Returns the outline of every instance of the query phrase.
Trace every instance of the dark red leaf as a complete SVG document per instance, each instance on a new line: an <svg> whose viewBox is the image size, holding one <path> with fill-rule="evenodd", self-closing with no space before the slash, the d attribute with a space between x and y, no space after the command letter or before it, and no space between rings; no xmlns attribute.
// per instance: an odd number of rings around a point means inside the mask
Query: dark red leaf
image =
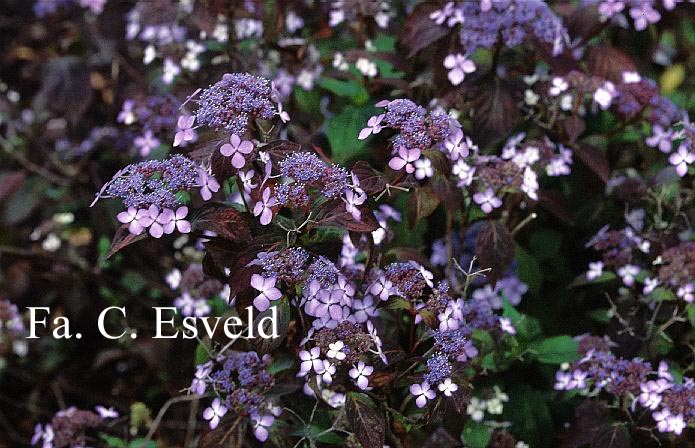
<svg viewBox="0 0 695 448"><path fill-rule="evenodd" d="M496 281L502 277L514 259L515 253L515 244L511 234L501 222L496 220L489 220L484 222L477 239L476 250L476 255L481 268L490 270L486 275L494 287Z"/></svg>
<svg viewBox="0 0 695 448"><path fill-rule="evenodd" d="M213 202L206 204L198 210L191 220L193 230L201 232L206 231L210 231L214 232L219 236L227 239L247 241L251 239L251 234L248 221L242 212L230 206L221 203Z"/></svg>
<svg viewBox="0 0 695 448"><path fill-rule="evenodd" d="M443 427L439 427L433 432L429 436L422 446L422 448L451 448L458 447L459 445L458 441L445 429Z"/></svg>
<svg viewBox="0 0 695 448"><path fill-rule="evenodd" d="M574 221L572 211L564 196L560 193L556 191L539 191L539 204L550 212L566 224L573 224Z"/></svg>
<svg viewBox="0 0 695 448"><path fill-rule="evenodd" d="M363 394L352 392L348 394L346 404L346 415L349 427L355 435L363 448L383 448L385 439L385 420L384 416L377 408L370 398Z"/></svg>
<svg viewBox="0 0 695 448"><path fill-rule="evenodd" d="M597 45L589 48L587 56L587 61L589 72L593 75L602 77L615 82L621 82L623 72L628 71L637 71L635 64L629 56L621 50L607 45Z"/></svg>
<svg viewBox="0 0 695 448"><path fill-rule="evenodd" d="M442 6L436 2L423 2L416 6L406 20L404 26L402 34L400 36L400 40L409 50L408 58L412 57L420 51L447 35L450 31L448 27L438 25L428 16L434 11Z"/></svg>
<svg viewBox="0 0 695 448"><path fill-rule="evenodd" d="M431 215L440 204L440 199L436 196L431 187L428 186L417 188L410 194L407 205L407 210L408 224L411 229L415 227L421 220Z"/></svg>
<svg viewBox="0 0 695 448"><path fill-rule="evenodd" d="M301 151L301 144L284 140L276 140L268 143L259 148L259 149L268 153L268 154L274 162L284 159L289 153L294 152Z"/></svg>
<svg viewBox="0 0 695 448"><path fill-rule="evenodd" d="M431 149L422 152L422 155L427 158L431 161L433 166L437 172L444 175L448 175L451 171L451 162L445 155L442 151Z"/></svg>
<svg viewBox="0 0 695 448"><path fill-rule="evenodd" d="M596 433L594 438L591 443L591 448L628 448L631 446L630 439L630 435L624 423L606 423L600 427Z"/></svg>
<svg viewBox="0 0 695 448"><path fill-rule="evenodd" d="M519 112L509 86L504 83L496 77L495 79L481 85L476 88L477 96L475 100L474 113L474 122L477 124L473 130L474 140L480 144L484 144L494 142L507 136L512 129L518 118Z"/></svg>
<svg viewBox="0 0 695 448"><path fill-rule="evenodd" d="M127 224L122 224L117 230L113 238L110 249L106 257L108 259L116 253L124 248L129 245L146 238L147 234L146 231L139 235L135 235L129 232Z"/></svg>
<svg viewBox="0 0 695 448"><path fill-rule="evenodd" d="M599 14L595 4L589 4L576 7L566 20L566 25L569 33L572 38L581 38L584 42L602 30L605 26L605 22L601 22Z"/></svg>
<svg viewBox="0 0 695 448"><path fill-rule="evenodd" d="M432 188L435 195L444 203L447 210L448 211L453 214L456 210L460 208L462 203L462 196L461 189L457 187L452 180L447 177L440 175L435 175L431 182Z"/></svg>
<svg viewBox="0 0 695 448"><path fill-rule="evenodd" d="M352 170L359 180L360 186L367 194L371 196L379 194L386 188L387 180L383 173L380 172L373 168L368 162L360 160L354 164Z"/></svg>
<svg viewBox="0 0 695 448"><path fill-rule="evenodd" d="M578 448L590 444L597 434L602 425L606 422L609 417L605 405L599 402L589 401L584 401L576 407L574 420L568 427L562 437L562 441L561 448Z"/></svg>
<svg viewBox="0 0 695 448"><path fill-rule="evenodd" d="M398 261L407 261L411 260L415 261L424 266L429 265L429 259L418 250L414 248L410 247L396 247L389 250L386 255L393 257Z"/></svg>
<svg viewBox="0 0 695 448"><path fill-rule="evenodd" d="M11 195L19 189L23 182L26 177L25 171L15 171L13 172L7 172L0 175L0 201L5 199Z"/></svg>
<svg viewBox="0 0 695 448"><path fill-rule="evenodd" d="M354 219L351 214L346 211L344 202L338 200L334 200L323 204L319 210L318 216L321 216L318 220L318 225L329 226L333 225L341 227L353 232L371 232L378 229L380 226L373 213L368 207L360 207L361 217L359 221Z"/></svg>
<svg viewBox="0 0 695 448"><path fill-rule="evenodd" d="M574 154L587 166L605 183L608 181L611 172L609 163L603 151L598 148L588 144L582 143L574 147Z"/></svg>
<svg viewBox="0 0 695 448"><path fill-rule="evenodd" d="M571 115L565 119L563 123L563 127L567 136L568 140L572 143L576 141L579 136L586 130L586 124L584 120L580 117L576 115Z"/></svg>

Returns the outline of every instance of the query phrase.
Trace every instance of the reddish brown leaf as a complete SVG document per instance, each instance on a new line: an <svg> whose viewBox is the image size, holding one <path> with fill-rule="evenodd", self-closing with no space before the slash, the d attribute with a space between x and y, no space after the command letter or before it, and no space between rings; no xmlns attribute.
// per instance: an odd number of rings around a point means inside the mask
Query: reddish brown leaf
<svg viewBox="0 0 695 448"><path fill-rule="evenodd" d="M348 392L345 408L348 425L360 443L365 448L383 448L385 437L385 419L383 413L377 408L372 400L362 393Z"/></svg>
<svg viewBox="0 0 695 448"><path fill-rule="evenodd" d="M584 401L576 407L574 420L565 431L562 437L562 441L561 448L577 448L589 445L596 436L599 430L609 417L605 405L599 402L589 401Z"/></svg>
<svg viewBox="0 0 695 448"><path fill-rule="evenodd" d="M291 152L301 151L301 144L284 140L276 140L270 142L263 146L258 149L267 152L273 161L277 161L282 160L285 156Z"/></svg>
<svg viewBox="0 0 695 448"><path fill-rule="evenodd" d="M247 241L251 239L251 234L248 222L242 212L232 207L221 203L214 202L212 203L207 203L202 207L197 212L191 220L192 229L199 232L208 231L214 232L219 236L227 239Z"/></svg>
<svg viewBox="0 0 695 448"><path fill-rule="evenodd" d="M603 151L598 148L591 145L582 143L574 147L574 154L587 166L605 183L608 181L611 172L609 163Z"/></svg>
<svg viewBox="0 0 695 448"><path fill-rule="evenodd" d="M383 173L380 172L373 168L368 162L360 160L354 164L352 170L359 180L361 188L369 195L376 195L382 192L386 188L387 182L386 178Z"/></svg>
<svg viewBox="0 0 695 448"><path fill-rule="evenodd" d="M429 436L422 446L422 448L454 448L459 446L458 441L443 427L439 427L433 432Z"/></svg>
<svg viewBox="0 0 695 448"><path fill-rule="evenodd" d="M434 11L442 6L435 2L424 2L417 5L406 19L400 40L409 50L408 58L412 57L420 51L447 35L450 31L448 27L438 25L428 16Z"/></svg>
<svg viewBox="0 0 695 448"><path fill-rule="evenodd" d="M431 181L434 194L444 203L447 210L448 211L453 214L456 210L460 208L462 203L462 199L461 189L457 187L452 180L447 177L439 175L436 175Z"/></svg>
<svg viewBox="0 0 695 448"><path fill-rule="evenodd" d="M444 175L448 175L451 171L451 162L445 155L442 151L437 150L433 149L422 151L422 155L427 158L431 161L433 166L437 172Z"/></svg>
<svg viewBox="0 0 695 448"><path fill-rule="evenodd" d="M601 427L599 428L591 444L591 448L628 448L631 446L630 435L624 423L606 423Z"/></svg>
<svg viewBox="0 0 695 448"><path fill-rule="evenodd" d="M475 100L474 115L474 121L476 125L473 131L475 137L475 141L483 144L490 143L505 137L510 132L517 120L519 113L516 103L509 87L500 80L496 78L494 80L481 85L475 90L478 92Z"/></svg>
<svg viewBox="0 0 695 448"><path fill-rule="evenodd" d="M484 222L477 239L476 250L476 255L481 268L490 270L486 275L494 287L496 281L502 277L514 259L515 253L515 244L511 234L501 222L496 220L489 220Z"/></svg>
<svg viewBox="0 0 695 448"><path fill-rule="evenodd" d="M574 221L572 211L563 195L556 191L539 191L539 204L550 212L566 224L573 224Z"/></svg>
<svg viewBox="0 0 695 448"><path fill-rule="evenodd" d="M318 221L319 225L329 226L333 225L341 227L353 232L371 232L378 229L380 226L373 213L368 207L360 207L361 217L359 221L354 219L351 214L346 211L344 202L338 200L334 200L326 203L321 206L318 215L322 217Z"/></svg>
<svg viewBox="0 0 695 448"><path fill-rule="evenodd" d="M26 176L25 171L15 171L13 172L7 172L0 175L0 201L5 199L19 189L23 182Z"/></svg>
<svg viewBox="0 0 695 448"><path fill-rule="evenodd" d="M440 199L436 196L431 187L425 187L417 188L410 194L407 205L407 210L408 224L411 229L415 227L421 220L431 215L440 204Z"/></svg>
<svg viewBox="0 0 695 448"><path fill-rule="evenodd" d="M567 136L568 140L572 143L576 141L579 136L586 130L586 124L584 120L580 117L576 115L571 115L565 119L563 123L563 127Z"/></svg>
<svg viewBox="0 0 695 448"><path fill-rule="evenodd" d="M635 64L629 56L621 50L616 48L605 45L598 45L589 48L587 56L588 69L591 74L605 78L614 82L621 82L623 72L628 71L637 71Z"/></svg>
<svg viewBox="0 0 695 448"><path fill-rule="evenodd" d="M389 250L386 255L394 258L398 261L405 261L412 260L417 262L420 264L425 266L429 264L429 259L425 256L418 250L416 248L408 247L396 247Z"/></svg>
<svg viewBox="0 0 695 448"><path fill-rule="evenodd" d="M146 238L147 234L146 231L139 235L135 235L129 232L127 224L122 224L117 230L113 238L110 249L106 257L108 259L116 253L124 248L129 245Z"/></svg>

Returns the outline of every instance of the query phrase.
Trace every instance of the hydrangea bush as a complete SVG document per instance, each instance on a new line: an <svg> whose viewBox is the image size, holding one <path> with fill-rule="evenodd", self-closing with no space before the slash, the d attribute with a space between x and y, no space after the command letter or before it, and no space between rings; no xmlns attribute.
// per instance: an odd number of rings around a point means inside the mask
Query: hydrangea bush
<svg viewBox="0 0 695 448"><path fill-rule="evenodd" d="M77 447L385 446L568 447L690 446L695 427L695 191L695 127L688 117L695 104L692 82L695 6L684 0L625 0L549 2L538 0L261 2L38 0L31 5L13 1L1 15L8 52L0 73L0 196L3 200L0 256L0 398L0 446ZM36 340L27 307L38 306L71 320L74 337L55 339L58 324L39 326ZM109 339L97 330L97 317L107 306L128 311L106 317ZM156 327L153 307L166 307L172 320ZM220 319L239 321L242 332L234 336Z"/></svg>

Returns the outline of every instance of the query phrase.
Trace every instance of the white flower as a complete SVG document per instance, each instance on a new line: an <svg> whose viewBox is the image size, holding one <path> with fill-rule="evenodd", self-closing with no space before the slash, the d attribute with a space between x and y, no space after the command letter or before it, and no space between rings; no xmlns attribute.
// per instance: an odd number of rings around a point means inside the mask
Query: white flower
<svg viewBox="0 0 695 448"><path fill-rule="evenodd" d="M631 287L634 284L635 278L640 271L639 267L635 265L627 264L618 269L617 272L618 276L620 276L625 286Z"/></svg>
<svg viewBox="0 0 695 448"><path fill-rule="evenodd" d="M639 73L630 71L626 71L622 73L622 80L624 84L627 84L638 83L641 81L641 77Z"/></svg>
<svg viewBox="0 0 695 448"><path fill-rule="evenodd" d="M373 367L367 365L361 360L355 365L353 367L348 373L349 375L355 382L360 389L365 390L368 388L368 378L373 372Z"/></svg>
<svg viewBox="0 0 695 448"><path fill-rule="evenodd" d="M427 285L431 288L433 287L433 283L432 281L434 277L433 273L429 271L422 266L420 264L419 268L419 272L423 277Z"/></svg>
<svg viewBox="0 0 695 448"><path fill-rule="evenodd" d="M417 407L422 408L426 405L428 400L432 400L436 397L436 393L431 389L430 385L426 380L420 384L412 384L410 387L410 393L416 397L416 403Z"/></svg>
<svg viewBox="0 0 695 448"><path fill-rule="evenodd" d="M443 382L438 385L438 388L444 395L448 397L452 396L453 392L457 391L458 389L458 385L452 382L451 378L447 378L443 380Z"/></svg>
<svg viewBox="0 0 695 448"><path fill-rule="evenodd" d="M173 291L179 287L182 276L181 272L178 268L174 268L171 272L169 272L165 278L166 282Z"/></svg>
<svg viewBox="0 0 695 448"><path fill-rule="evenodd" d="M510 318L506 317L500 317L499 319L500 327L502 331L512 335L516 334L516 330L512 323Z"/></svg>
<svg viewBox="0 0 695 448"><path fill-rule="evenodd" d="M616 90L614 85L611 81L606 81L603 85L596 90L593 97L595 102L604 110L610 107L613 99L616 94Z"/></svg>
<svg viewBox="0 0 695 448"><path fill-rule="evenodd" d="M476 397L472 397L470 400L466 410L467 414L471 417L472 420L479 422L483 420L486 407L486 401L480 399Z"/></svg>
<svg viewBox="0 0 695 448"><path fill-rule="evenodd" d="M365 76L372 78L377 75L377 67L375 63L365 58L358 58L355 64L356 68Z"/></svg>
<svg viewBox="0 0 695 448"><path fill-rule="evenodd" d="M414 162L415 171L414 175L416 179L421 180L434 176L434 171L431 160L427 158L422 158Z"/></svg>
<svg viewBox="0 0 695 448"><path fill-rule="evenodd" d="M540 96L530 89L526 89L524 93L524 100L527 105L531 106L535 106L540 98Z"/></svg>
<svg viewBox="0 0 695 448"><path fill-rule="evenodd" d="M346 71L349 69L349 65L344 56L341 52L336 52L333 59L332 66L338 70L342 71Z"/></svg>
<svg viewBox="0 0 695 448"><path fill-rule="evenodd" d="M459 85L465 79L465 75L474 72L476 69L474 62L468 59L463 54L450 54L444 58L443 64L445 68L449 69L448 76L449 81L454 85Z"/></svg>
<svg viewBox="0 0 695 448"><path fill-rule="evenodd" d="M567 82L563 78L559 77L554 77L551 82L551 86L548 93L552 96L557 96L561 93L567 90L569 86Z"/></svg>
<svg viewBox="0 0 695 448"><path fill-rule="evenodd" d="M206 408L203 413L203 418L210 421L209 425L211 429L215 429L218 425L221 418L226 414L228 410L221 402L219 398L215 398L212 403L210 407Z"/></svg>
<svg viewBox="0 0 695 448"><path fill-rule="evenodd" d="M592 281L600 277L603 273L604 264L601 260L596 262L589 262L589 268L586 274L587 280Z"/></svg>
<svg viewBox="0 0 695 448"><path fill-rule="evenodd" d="M165 58L163 69L162 80L165 84L171 84L175 77L179 75L181 71L180 67L169 58Z"/></svg>
<svg viewBox="0 0 695 448"><path fill-rule="evenodd" d="M329 344L329 349L327 352L327 356L330 358L334 358L338 360L343 360L346 358L346 354L342 350L344 347L344 343L341 341L336 341L336 342Z"/></svg>
<svg viewBox="0 0 695 448"><path fill-rule="evenodd" d="M695 162L695 153L689 151L687 147L683 144L681 144L676 151L670 155L668 160L671 165L676 166L676 172L680 177L684 177L687 173L689 165Z"/></svg>

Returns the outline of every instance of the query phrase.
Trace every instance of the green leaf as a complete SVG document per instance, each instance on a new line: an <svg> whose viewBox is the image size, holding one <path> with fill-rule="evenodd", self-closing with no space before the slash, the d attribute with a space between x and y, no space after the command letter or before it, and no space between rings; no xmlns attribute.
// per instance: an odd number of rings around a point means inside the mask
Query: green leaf
<svg viewBox="0 0 695 448"><path fill-rule="evenodd" d="M553 421L547 404L552 396L533 388L526 383L512 388L508 390L509 402L504 405L504 418L512 422L512 432L531 446L556 446L551 443L553 434L549 429L553 427Z"/></svg>
<svg viewBox="0 0 695 448"><path fill-rule="evenodd" d="M353 80L344 81L331 78L324 78L318 83L321 87L339 96L350 98L354 102L359 105L366 104L369 98L369 94L364 87Z"/></svg>
<svg viewBox="0 0 695 448"><path fill-rule="evenodd" d="M274 357L270 365L267 370L270 374L275 374L288 369L292 368L294 365L294 359L290 356L283 355L279 355Z"/></svg>
<svg viewBox="0 0 695 448"><path fill-rule="evenodd" d="M517 337L527 341L536 339L542 334L540 325L537 319L520 313L505 299L503 301L503 316L511 319L513 325L517 331Z"/></svg>
<svg viewBox="0 0 695 448"><path fill-rule="evenodd" d="M538 295L543 281L541 268L537 260L522 247L517 244L516 249L516 260L518 264L518 275L520 280L528 285L531 292Z"/></svg>
<svg viewBox="0 0 695 448"><path fill-rule="evenodd" d="M461 436L461 440L467 448L485 448L488 444L491 438L491 433L489 428L483 424L469 420L464 427Z"/></svg>
<svg viewBox="0 0 695 448"><path fill-rule="evenodd" d="M210 357L209 353L204 344L204 342L200 342L196 348L195 355L195 362L197 366L206 362L210 359Z"/></svg>
<svg viewBox="0 0 695 448"><path fill-rule="evenodd" d="M349 160L359 158L365 155L363 150L366 148L366 140L358 140L357 138L361 129L365 127L368 120L373 114L375 110L372 106L365 108L359 108L349 105L342 109L339 113L329 118L326 125L326 134L331 145L332 159L337 163L345 165Z"/></svg>
<svg viewBox="0 0 695 448"><path fill-rule="evenodd" d="M578 356L577 350L578 342L569 336L563 335L548 338L530 344L529 349L536 353L536 357L541 363L555 364L559 364L576 360Z"/></svg>

